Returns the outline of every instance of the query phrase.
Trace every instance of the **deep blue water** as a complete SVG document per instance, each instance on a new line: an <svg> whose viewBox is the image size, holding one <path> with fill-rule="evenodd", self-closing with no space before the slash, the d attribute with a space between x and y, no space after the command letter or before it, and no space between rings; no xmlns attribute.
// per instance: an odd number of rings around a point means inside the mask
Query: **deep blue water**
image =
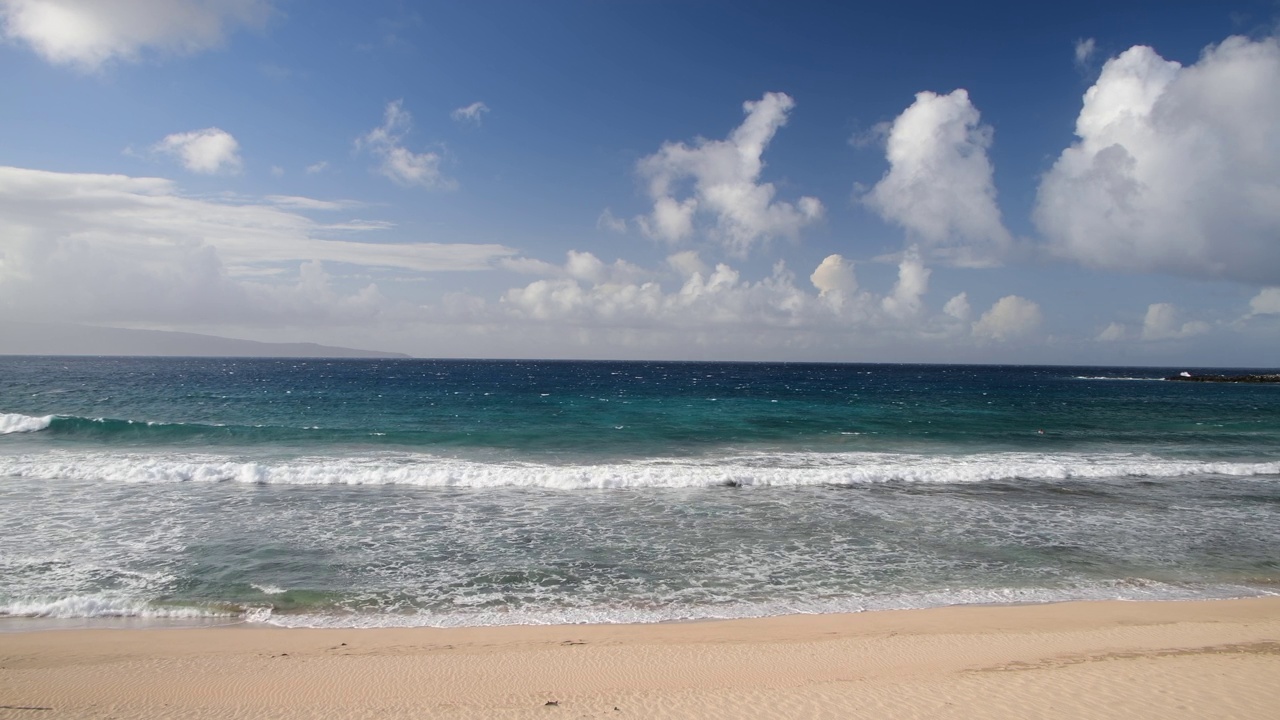
<svg viewBox="0 0 1280 720"><path fill-rule="evenodd" d="M640 362L66 358L0 358L0 523L8 538L0 549L0 613L15 617L240 617L284 624L382 625L661 620L986 602L1112 597L1175 598L1271 593L1280 582L1280 386L1176 383L1159 379L1183 369Z"/></svg>

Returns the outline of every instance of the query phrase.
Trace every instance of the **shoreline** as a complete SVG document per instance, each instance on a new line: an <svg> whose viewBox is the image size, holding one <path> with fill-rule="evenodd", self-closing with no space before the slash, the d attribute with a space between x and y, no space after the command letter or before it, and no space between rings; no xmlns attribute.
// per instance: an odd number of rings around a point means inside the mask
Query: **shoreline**
<svg viewBox="0 0 1280 720"><path fill-rule="evenodd" d="M949 604L903 605L892 604L863 606L857 609L797 610L775 614L675 617L652 620L589 620L519 621L479 624L298 625L247 619L244 614L176 616L156 615L111 615L76 617L0 615L0 636L33 632L85 631L108 630L117 631L192 630L234 628L248 630L389 631L517 629L522 628L643 627L769 620L792 617L825 617L854 616L892 612L910 612L944 610L956 608L994 608L1106 603L1148 604L1214 602L1274 598L1280 598L1280 593L1252 587L1252 592L1159 597L1067 597L1059 599L1000 599L954 602ZM278 617L289 618L290 613L281 613Z"/></svg>
<svg viewBox="0 0 1280 720"><path fill-rule="evenodd" d="M89 628L19 631L0 635L0 718L167 717L964 717L1043 717L1270 717L1280 698L1280 596L1223 600L1148 601L1081 601L1039 604L953 606L923 609L625 625L562 625L447 628L280 628L231 623L214 627L123 629Z"/></svg>

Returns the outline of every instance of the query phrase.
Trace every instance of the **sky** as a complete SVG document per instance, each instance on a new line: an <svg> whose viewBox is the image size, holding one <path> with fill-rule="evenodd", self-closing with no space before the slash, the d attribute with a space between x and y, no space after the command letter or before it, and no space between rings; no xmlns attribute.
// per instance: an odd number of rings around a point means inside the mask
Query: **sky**
<svg viewBox="0 0 1280 720"><path fill-rule="evenodd" d="M1275 367L1280 361L1280 6L1275 0L853 3L749 0L477 0L466 2L247 0L0 0L0 321L182 331L261 341L310 342L438 357L761 360Z"/></svg>

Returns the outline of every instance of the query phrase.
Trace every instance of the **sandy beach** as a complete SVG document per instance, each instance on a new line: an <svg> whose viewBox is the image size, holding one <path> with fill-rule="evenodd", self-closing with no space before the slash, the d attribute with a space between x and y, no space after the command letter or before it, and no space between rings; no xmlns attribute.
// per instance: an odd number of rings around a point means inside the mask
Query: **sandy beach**
<svg viewBox="0 0 1280 720"><path fill-rule="evenodd" d="M190 629L82 629L0 634L0 718L291 718L318 717L572 718L594 717L1067 718L1272 718L1280 700L1280 597L1202 602L1105 602L993 607L971 607L649 625L557 626L444 629L278 629L238 626Z"/></svg>

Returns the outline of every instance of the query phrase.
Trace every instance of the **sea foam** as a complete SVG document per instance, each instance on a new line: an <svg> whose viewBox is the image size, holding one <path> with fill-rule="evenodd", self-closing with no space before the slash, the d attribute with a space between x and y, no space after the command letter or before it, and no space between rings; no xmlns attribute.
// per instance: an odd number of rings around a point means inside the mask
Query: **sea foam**
<svg viewBox="0 0 1280 720"><path fill-rule="evenodd" d="M291 628L325 628L454 627L601 624L640 624L687 621L739 619L792 615L850 613L973 605L1036 604L1075 601L1159 601L1223 599L1266 595L1255 588L1227 584L1194 586L1145 581L1087 582L1061 588L1020 588L1016 587L974 588L867 595L852 594L844 597L705 604L666 603L656 606L531 607L514 609L443 613L432 612L363 614L337 613L258 613L246 611L244 620Z"/></svg>
<svg viewBox="0 0 1280 720"><path fill-rule="evenodd" d="M411 612L352 613L344 611L278 612L271 604L237 607L171 606L152 603L143 599L102 594L83 594L51 599L0 601L0 618L80 619L199 620L222 618L292 628L467 627L528 625L627 624L698 620L754 618L784 615L846 613L968 605L1015 604L1110 600L1192 600L1252 597L1270 594L1255 588L1229 584L1192 586L1145 580L1084 583L1061 588L1011 588L961 589L822 598L704 604L670 603L659 606L618 605L568 608L556 606L477 610L444 613L427 611Z"/></svg>
<svg viewBox="0 0 1280 720"><path fill-rule="evenodd" d="M1113 453L988 453L965 455L932 455L864 452L844 453L747 453L721 457L653 459L628 462L572 464L544 464L528 462L484 462L406 453L356 457L305 457L288 460L245 460L213 455L74 452L59 452L0 457L0 475L50 480L133 483L225 482L291 485L405 485L448 488L522 487L567 490L622 488L666 488L732 486L798 486L897 483L950 484L1005 480L1083 480L1134 477L1171 479L1212 475L1244 477L1280 475L1280 462L1216 462L1169 459L1145 454Z"/></svg>
<svg viewBox="0 0 1280 720"><path fill-rule="evenodd" d="M21 599L0 603L0 616L61 619L78 618L122 618L191 619L233 616L237 614L229 611L187 606L167 606L155 605L141 599L102 593L73 595L59 598L43 599Z"/></svg>

